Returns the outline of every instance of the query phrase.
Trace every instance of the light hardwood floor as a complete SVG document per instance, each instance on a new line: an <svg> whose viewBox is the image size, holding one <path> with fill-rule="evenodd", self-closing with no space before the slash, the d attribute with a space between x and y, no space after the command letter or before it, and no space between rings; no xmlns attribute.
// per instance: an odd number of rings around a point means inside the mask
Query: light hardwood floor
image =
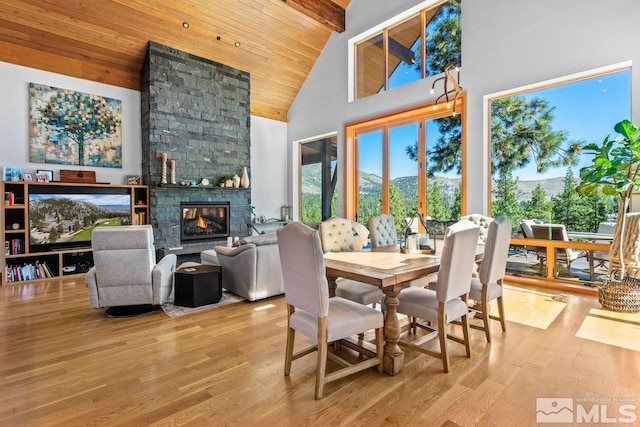
<svg viewBox="0 0 640 427"><path fill-rule="evenodd" d="M314 400L315 353L293 363L291 377L283 377L286 330L286 310L283 296L254 303L242 302L172 319L162 312L137 318L105 319L103 310L90 309L83 280L3 286L0 290L0 426L40 426L233 425L288 426L311 425L382 426L515 426L536 425L536 397L640 399L640 317L600 311L596 297L531 288L511 287L506 291L507 332L502 334L496 321L493 325L493 343L487 344L482 331L472 330L472 358L464 358L464 348L451 341L451 373L443 374L440 360L414 352L406 351L404 372L394 377L379 374L373 369L326 385L323 400ZM617 403L607 403L610 416L617 414Z"/></svg>

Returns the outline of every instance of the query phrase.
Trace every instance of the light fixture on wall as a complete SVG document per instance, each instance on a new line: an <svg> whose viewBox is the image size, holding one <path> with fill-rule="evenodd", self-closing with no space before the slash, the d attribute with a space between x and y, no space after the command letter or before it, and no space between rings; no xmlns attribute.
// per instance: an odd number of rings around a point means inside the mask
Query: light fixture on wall
<svg viewBox="0 0 640 427"><path fill-rule="evenodd" d="M449 63L444 70L445 75L434 80L432 85L431 92L433 95L436 83L443 81L443 92L436 100L434 104L434 110L436 109L439 102L444 99L446 102L446 107L451 108L451 99L450 95L453 95L452 99L453 101L453 116L456 116L456 104L459 94L462 93L462 88L459 84L459 67L454 63ZM452 70L456 72L455 78L452 72Z"/></svg>

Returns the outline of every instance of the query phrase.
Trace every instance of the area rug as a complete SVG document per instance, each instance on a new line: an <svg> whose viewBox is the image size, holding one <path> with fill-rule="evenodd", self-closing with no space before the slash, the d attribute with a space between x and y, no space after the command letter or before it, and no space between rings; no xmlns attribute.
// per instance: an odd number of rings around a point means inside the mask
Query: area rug
<svg viewBox="0 0 640 427"><path fill-rule="evenodd" d="M238 302L244 301L243 298L223 290L223 295L219 302L214 304L205 305L197 307L187 307L174 305L172 299L168 302L162 305L162 309L169 317L176 317L208 310Z"/></svg>

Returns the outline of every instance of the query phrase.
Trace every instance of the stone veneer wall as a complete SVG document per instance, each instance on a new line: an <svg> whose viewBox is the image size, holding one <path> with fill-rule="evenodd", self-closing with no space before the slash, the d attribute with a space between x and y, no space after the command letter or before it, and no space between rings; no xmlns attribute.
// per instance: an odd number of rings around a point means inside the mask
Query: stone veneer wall
<svg viewBox="0 0 640 427"><path fill-rule="evenodd" d="M141 103L142 125L142 171L144 184L150 185L150 222L154 229L156 249L182 246L187 254L190 247L195 254L204 246L213 247L214 243L180 244L180 201L230 201L230 235L235 236L250 235L250 214L251 196L250 189L197 188L158 186L161 179L161 155L166 152L169 160L176 161L176 182L186 180L199 182L204 177L216 186L223 175L241 174L245 165L250 175L250 82L248 73L150 41L148 48L142 83ZM168 165L167 179L170 183L170 170Z"/></svg>

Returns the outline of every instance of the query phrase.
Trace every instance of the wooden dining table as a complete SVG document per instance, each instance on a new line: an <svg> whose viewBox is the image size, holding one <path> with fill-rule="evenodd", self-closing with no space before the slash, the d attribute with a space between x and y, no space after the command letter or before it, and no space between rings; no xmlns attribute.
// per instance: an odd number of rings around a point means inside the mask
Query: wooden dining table
<svg viewBox="0 0 640 427"><path fill-rule="evenodd" d="M397 313L398 296L402 289L408 287L411 281L436 272L440 269L440 259L438 255L403 253L396 251L376 251L348 252L331 252L324 255L326 274L329 284L330 296L335 296L336 279L342 277L377 286L383 291L386 297L385 301L386 311L384 323L384 371L390 375L396 375L402 371L404 363L404 354L398 344L401 332L401 328Z"/></svg>

